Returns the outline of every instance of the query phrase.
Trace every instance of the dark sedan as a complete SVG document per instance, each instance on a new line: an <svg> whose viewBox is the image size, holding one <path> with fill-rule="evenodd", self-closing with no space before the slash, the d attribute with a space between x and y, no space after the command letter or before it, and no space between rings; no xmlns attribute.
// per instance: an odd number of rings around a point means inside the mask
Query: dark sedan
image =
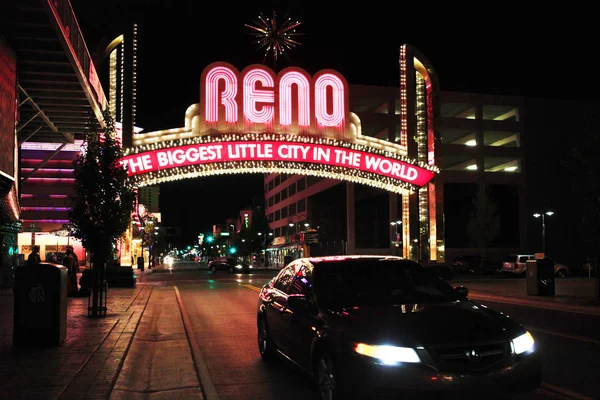
<svg viewBox="0 0 600 400"><path fill-rule="evenodd" d="M245 262L232 257L223 257L210 261L208 264L208 269L215 273L220 270L222 271L226 271L229 273L241 273L239 272L249 273L251 272L252 266Z"/></svg>
<svg viewBox="0 0 600 400"><path fill-rule="evenodd" d="M459 397L490 398L494 396L509 396L515 393L532 391L541 385L541 369L540 358L531 334L508 316L468 300L466 288L453 288L433 272L414 262L396 257L372 256L348 256L298 259L287 266L260 291L257 316L259 353L265 360L281 355L309 373L317 382L321 399L345 399L361 396L419 396L444 394Z"/></svg>

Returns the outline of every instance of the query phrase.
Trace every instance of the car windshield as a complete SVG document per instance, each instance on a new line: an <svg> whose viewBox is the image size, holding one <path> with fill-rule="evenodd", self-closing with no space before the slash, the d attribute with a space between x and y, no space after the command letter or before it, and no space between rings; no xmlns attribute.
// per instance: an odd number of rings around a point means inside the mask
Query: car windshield
<svg viewBox="0 0 600 400"><path fill-rule="evenodd" d="M431 270L425 268L413 262L402 260L369 259L365 260L350 260L338 262L321 263L315 270L315 293L319 302L340 306L391 305L399 304L457 300L457 296L452 287L440 278Z"/></svg>

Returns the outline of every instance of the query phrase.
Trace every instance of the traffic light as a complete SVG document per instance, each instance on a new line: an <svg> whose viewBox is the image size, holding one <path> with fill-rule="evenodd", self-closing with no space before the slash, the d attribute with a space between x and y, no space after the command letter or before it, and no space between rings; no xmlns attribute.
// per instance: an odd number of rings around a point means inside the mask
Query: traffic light
<svg viewBox="0 0 600 400"><path fill-rule="evenodd" d="M208 236L206 239L208 243L210 243L214 242L214 237L212 236Z"/></svg>
<svg viewBox="0 0 600 400"><path fill-rule="evenodd" d="M235 254L237 251L238 250L234 247L231 247L229 250L230 254Z"/></svg>

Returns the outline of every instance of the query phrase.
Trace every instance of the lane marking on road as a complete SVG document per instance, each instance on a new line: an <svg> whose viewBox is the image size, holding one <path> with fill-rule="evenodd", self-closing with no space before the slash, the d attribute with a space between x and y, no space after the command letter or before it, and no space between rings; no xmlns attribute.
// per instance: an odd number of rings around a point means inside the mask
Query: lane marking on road
<svg viewBox="0 0 600 400"><path fill-rule="evenodd" d="M589 307L589 310L585 309L569 307L564 307L560 305L548 304L544 304L540 302L536 302L526 303L521 300L517 300L503 296L491 295L487 295L476 293L469 293L469 299L473 300L515 305L525 307L535 308L570 313L574 313L593 316L597 317L600 316L600 311L590 306L579 306L582 307Z"/></svg>
<svg viewBox="0 0 600 400"><path fill-rule="evenodd" d="M210 400L220 400L218 394L217 390L213 382L206 362L200 350L197 338L193 329L190 317L184 305L178 287L174 285L174 289L179 306L188 340L192 350L192 354L198 375L205 399Z"/></svg>
<svg viewBox="0 0 600 400"><path fill-rule="evenodd" d="M575 340L596 344L600 344L600 340L595 339L576 335L571 335L558 332L552 331L547 330L531 326L525 326L526 329L536 332L562 337Z"/></svg>
<svg viewBox="0 0 600 400"><path fill-rule="evenodd" d="M554 395L559 395L566 399L579 400L593 400L593 398L572 391L558 386L549 384L544 381L541 386L541 389Z"/></svg>
<svg viewBox="0 0 600 400"><path fill-rule="evenodd" d="M247 284L241 284L241 286L248 288L255 291L260 292L261 288L251 285Z"/></svg>

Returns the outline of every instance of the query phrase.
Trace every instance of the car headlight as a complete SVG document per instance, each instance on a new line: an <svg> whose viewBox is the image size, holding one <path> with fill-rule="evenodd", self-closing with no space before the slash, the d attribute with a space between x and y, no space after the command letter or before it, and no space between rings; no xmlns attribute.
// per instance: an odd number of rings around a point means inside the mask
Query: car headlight
<svg viewBox="0 0 600 400"><path fill-rule="evenodd" d="M378 360L387 365L395 365L399 363L419 363L420 359L415 349L411 348L386 345L370 345L362 343L357 343L353 349L359 354L378 359Z"/></svg>
<svg viewBox="0 0 600 400"><path fill-rule="evenodd" d="M237 269L242 269L242 265L239 264L234 267Z"/></svg>
<svg viewBox="0 0 600 400"><path fill-rule="evenodd" d="M535 349L535 342L531 334L527 330L525 333L519 336L511 341L511 345L513 353L518 355L520 354L533 352Z"/></svg>

